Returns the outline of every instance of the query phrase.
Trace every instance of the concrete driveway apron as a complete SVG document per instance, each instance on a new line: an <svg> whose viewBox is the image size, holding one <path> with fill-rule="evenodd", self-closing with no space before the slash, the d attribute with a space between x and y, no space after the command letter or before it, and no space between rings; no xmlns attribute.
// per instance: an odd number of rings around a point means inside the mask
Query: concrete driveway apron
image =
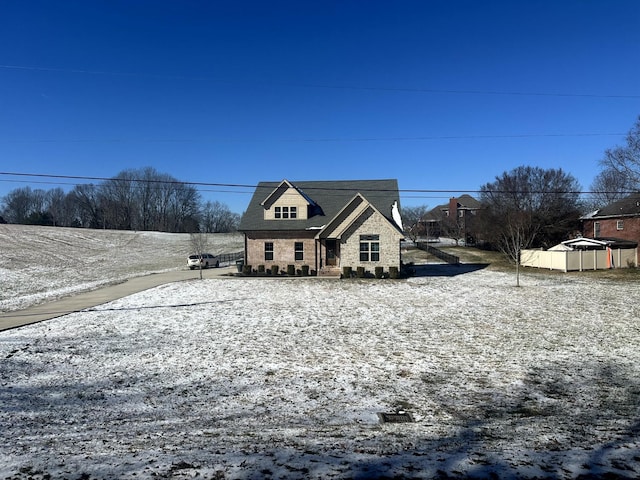
<svg viewBox="0 0 640 480"><path fill-rule="evenodd" d="M165 284L180 281L199 279L201 273L197 270L177 270L131 278L116 284L37 305L23 310L0 313L0 331L11 329L55 318L97 306L129 295ZM213 278L237 272L236 266L231 266L202 270L203 279Z"/></svg>

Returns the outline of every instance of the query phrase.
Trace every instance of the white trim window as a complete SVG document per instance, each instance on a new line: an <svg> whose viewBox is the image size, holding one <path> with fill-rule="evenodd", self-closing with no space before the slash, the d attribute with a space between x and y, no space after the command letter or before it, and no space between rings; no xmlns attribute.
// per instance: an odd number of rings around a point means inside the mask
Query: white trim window
<svg viewBox="0 0 640 480"><path fill-rule="evenodd" d="M360 262L378 262L380 259L380 250L379 235L360 235Z"/></svg>
<svg viewBox="0 0 640 480"><path fill-rule="evenodd" d="M600 222L594 222L594 238L599 238L600 236Z"/></svg>
<svg viewBox="0 0 640 480"><path fill-rule="evenodd" d="M274 209L274 219L297 219L297 206L275 206Z"/></svg>
<svg viewBox="0 0 640 480"><path fill-rule="evenodd" d="M617 220L616 225L616 229L619 231L624 230L624 220Z"/></svg>
<svg viewBox="0 0 640 480"><path fill-rule="evenodd" d="M303 242L295 242L294 248L295 258L296 261L300 261L304 260L304 246Z"/></svg>
<svg viewBox="0 0 640 480"><path fill-rule="evenodd" d="M264 247L264 257L265 261L273 261L274 257L274 243L272 242L265 242Z"/></svg>

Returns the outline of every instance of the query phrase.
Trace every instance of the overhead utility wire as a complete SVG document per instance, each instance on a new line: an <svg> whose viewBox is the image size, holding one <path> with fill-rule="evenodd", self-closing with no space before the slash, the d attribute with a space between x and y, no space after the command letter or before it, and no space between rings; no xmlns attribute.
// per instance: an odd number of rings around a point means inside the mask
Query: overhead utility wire
<svg viewBox="0 0 640 480"><path fill-rule="evenodd" d="M236 138L166 139L72 139L65 140L55 139L0 139L0 143L193 143L244 142L283 142L292 143L299 142L306 143L355 142L411 141L446 140L477 139L506 139L529 138L557 138L580 137L623 136L627 133L599 133L569 133L515 134L493 135L452 135L401 137L349 137L320 138L260 139Z"/></svg>
<svg viewBox="0 0 640 480"><path fill-rule="evenodd" d="M149 183L158 184L190 185L197 186L222 187L230 188L271 189L276 188L280 182L269 182L263 185L245 184L220 183L198 182L174 180L141 179L125 178L81 176L27 173L17 172L0 172L0 175L37 178L71 179L78 180L110 181L115 182ZM454 189L398 189L398 190L374 188L358 188L363 192L384 192L397 191L401 193L482 193L486 190ZM347 187L343 188L332 185L327 187L319 186L305 186L303 190L317 190L341 192L351 192L355 189ZM590 194L603 193L592 191L529 191L529 193L541 194L548 193L581 194ZM492 190L493 193L518 193L511 190L506 191L498 190ZM341 182L340 181L325 181L333 184ZM626 193L624 192L614 192L617 193Z"/></svg>
<svg viewBox="0 0 640 480"><path fill-rule="evenodd" d="M76 186L79 184L75 182L49 181L23 180L7 179L0 179L0 182L5 183L18 183L30 185L63 185ZM213 193L234 194L246 195L254 193L255 189L247 190L226 190L197 187L196 190L199 192ZM440 195L403 195L402 198L431 199L441 199L450 198L450 196L442 194ZM461 192L459 189L454 192Z"/></svg>
<svg viewBox="0 0 640 480"><path fill-rule="evenodd" d="M589 93L585 94L554 92L499 91L491 90L465 90L443 89L399 87L387 87L348 85L314 84L286 82L241 82L243 84L269 86L345 90L377 91L437 94L489 95L506 96L568 97L573 98L601 98L624 99L640 99L640 95L612 94L597 94ZM209 77L201 76L168 75L148 73L122 72L115 72L79 69L69 69L33 66L10 65L2 64L0 68L5 69L50 72L131 77L142 77L162 79L210 81L223 84L236 85L240 82L219 80Z"/></svg>
<svg viewBox="0 0 640 480"><path fill-rule="evenodd" d="M31 185L57 185L76 186L79 184L76 182L71 182L53 181L55 180L47 181L24 180L6 179L0 179L0 182L5 183L9 183L13 184L17 183ZM234 194L249 194L253 193L253 190L237 191L231 190L213 189L198 187L194 188L199 192L215 193ZM144 182L146 180L140 180L140 182ZM138 187L139 190L143 187ZM187 183L185 182L178 182L181 183Z"/></svg>

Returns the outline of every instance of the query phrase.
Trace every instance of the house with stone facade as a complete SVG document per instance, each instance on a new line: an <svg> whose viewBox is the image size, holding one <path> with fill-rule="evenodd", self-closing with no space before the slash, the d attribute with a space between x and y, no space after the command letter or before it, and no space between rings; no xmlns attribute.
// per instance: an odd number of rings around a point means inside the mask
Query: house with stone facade
<svg viewBox="0 0 640 480"><path fill-rule="evenodd" d="M238 230L244 234L245 250L245 264L254 270L271 269L286 270L292 265L296 270L308 268L311 274L337 276L348 266L355 272L359 266L372 273L379 266L387 273L391 267L401 269L400 245L403 238L399 194L397 180L318 181L300 181L260 182L257 186L248 207L241 220Z"/></svg>
<svg viewBox="0 0 640 480"><path fill-rule="evenodd" d="M587 238L598 239L610 239L631 241L636 243L640 242L640 191L604 207L581 218L582 224L582 235Z"/></svg>

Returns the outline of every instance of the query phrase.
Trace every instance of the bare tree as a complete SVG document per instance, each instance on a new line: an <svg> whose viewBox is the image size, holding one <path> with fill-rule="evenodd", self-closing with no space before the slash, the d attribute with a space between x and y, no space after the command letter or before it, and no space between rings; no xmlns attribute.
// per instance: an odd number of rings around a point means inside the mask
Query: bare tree
<svg viewBox="0 0 640 480"><path fill-rule="evenodd" d="M168 218L172 227L170 231L177 232L190 232L199 230L197 221L199 212L198 208L200 201L200 196L196 189L191 186L184 184L175 184L172 192L171 201Z"/></svg>
<svg viewBox="0 0 640 480"><path fill-rule="evenodd" d="M585 203L588 210L595 210L628 196L630 192L636 190L636 186L631 179L627 177L624 173L609 167L597 174L591 185L590 189L592 193L590 197Z"/></svg>
<svg viewBox="0 0 640 480"><path fill-rule="evenodd" d="M0 212L8 222L95 228L150 230L177 232L191 232L200 230L201 219L205 232L227 232L236 231L240 216L230 211L227 206L219 202L208 202L202 207L199 193L195 188L168 175L157 172L154 168L148 167L141 170L126 170L98 185L89 184L77 185L67 194L60 188L49 190L33 190L28 187L14 190L3 198Z"/></svg>
<svg viewBox="0 0 640 480"><path fill-rule="evenodd" d="M135 217L138 212L136 173L130 170L126 170L121 172L113 178L106 181L100 186L100 191L105 220L108 228L130 230L134 228Z"/></svg>
<svg viewBox="0 0 640 480"><path fill-rule="evenodd" d="M467 230L464 218L461 218L454 214L455 215L447 215L443 212L440 212L441 216L441 231L443 236L453 239L455 242L456 246L460 244L460 240L466 241Z"/></svg>
<svg viewBox="0 0 640 480"><path fill-rule="evenodd" d="M40 189L35 189L31 191L32 198L31 203L32 216L36 217L40 216L46 212L48 208L48 198L47 191Z"/></svg>
<svg viewBox="0 0 640 480"><path fill-rule="evenodd" d="M29 186L13 190L6 195L3 199L4 208L3 209L3 215L8 223L25 224L34 210L34 197L32 189Z"/></svg>
<svg viewBox="0 0 640 480"><path fill-rule="evenodd" d="M84 184L80 185L76 185L69 195L70 201L72 202L75 219L74 224L82 227L95 228L106 228L101 203L101 198L99 188L92 184Z"/></svg>
<svg viewBox="0 0 640 480"><path fill-rule="evenodd" d="M208 238L207 234L200 231L190 233L190 244L193 255L197 255L200 259L204 253L207 253L208 245ZM201 280L202 278L202 260L199 264L199 274Z"/></svg>
<svg viewBox="0 0 640 480"><path fill-rule="evenodd" d="M518 264L521 249L533 247L549 247L568 237L570 233L578 228L580 212L579 207L579 196L580 188L576 179L560 169L551 169L545 170L537 167L521 166L496 178L494 182L481 186L482 220L482 232L484 241L488 241L505 254L513 263Z"/></svg>
<svg viewBox="0 0 640 480"><path fill-rule="evenodd" d="M138 189L137 193L139 214L138 215L138 223L137 228L143 230L149 230L156 229L157 211L156 206L158 193L158 187L161 176L155 169L148 167L141 171L139 177L141 181L138 184Z"/></svg>
<svg viewBox="0 0 640 480"><path fill-rule="evenodd" d="M630 185L633 189L637 189L640 184L640 115L626 137L626 145L612 148L605 151L604 158L600 161L605 170L612 170L616 172L629 183L624 186Z"/></svg>
<svg viewBox="0 0 640 480"><path fill-rule="evenodd" d="M207 201L201 208L200 219L201 219L200 223L202 231L209 233L228 233L236 230L239 220L239 215L232 212L227 205L218 201Z"/></svg>
<svg viewBox="0 0 640 480"><path fill-rule="evenodd" d="M100 188L101 205L104 213L106 223L110 228L121 229L136 229L181 232L193 231L197 225L198 207L200 199L199 194L195 188L177 180L169 175L159 173L154 169L149 167L142 170L126 170L102 184Z"/></svg>
<svg viewBox="0 0 640 480"><path fill-rule="evenodd" d="M426 225L423 219L429 210L427 205L420 205L422 206L410 207L406 207L402 209L402 215L404 226L404 233L414 242L420 237L426 235Z"/></svg>
<svg viewBox="0 0 640 480"><path fill-rule="evenodd" d="M53 226L70 226L73 222L71 206L68 200L68 195L59 187L50 190L46 192L47 209L51 218Z"/></svg>

